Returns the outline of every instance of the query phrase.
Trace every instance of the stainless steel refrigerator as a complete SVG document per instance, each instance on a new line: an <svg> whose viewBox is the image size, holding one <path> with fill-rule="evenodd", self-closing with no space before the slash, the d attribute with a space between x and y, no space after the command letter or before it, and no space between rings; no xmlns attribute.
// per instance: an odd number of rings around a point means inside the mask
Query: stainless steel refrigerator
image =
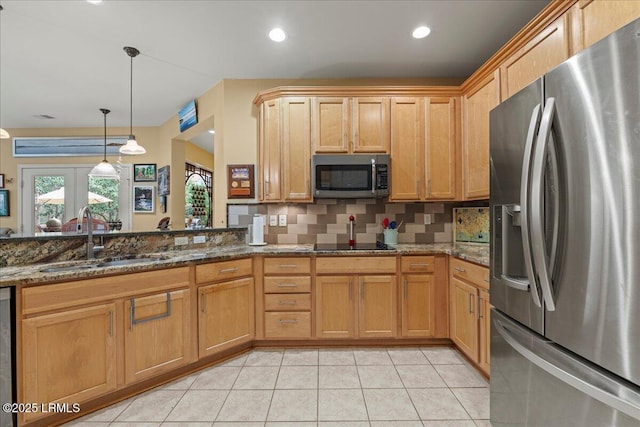
<svg viewBox="0 0 640 427"><path fill-rule="evenodd" d="M640 20L637 20L558 66L490 112L490 127L492 240L491 245L491 291L492 315L491 350L491 418L492 426L640 426Z"/></svg>

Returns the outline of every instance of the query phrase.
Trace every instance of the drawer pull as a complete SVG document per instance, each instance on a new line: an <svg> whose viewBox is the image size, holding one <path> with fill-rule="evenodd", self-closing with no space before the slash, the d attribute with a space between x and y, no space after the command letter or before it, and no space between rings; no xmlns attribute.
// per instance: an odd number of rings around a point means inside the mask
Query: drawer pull
<svg viewBox="0 0 640 427"><path fill-rule="evenodd" d="M283 288L294 288L298 286L297 284L283 283L281 283L276 286Z"/></svg>
<svg viewBox="0 0 640 427"><path fill-rule="evenodd" d="M280 263L279 268L295 268L298 266L295 264L281 264Z"/></svg>
<svg viewBox="0 0 640 427"><path fill-rule="evenodd" d="M297 301L295 300L280 300L279 303L279 305L296 305L297 303Z"/></svg>
<svg viewBox="0 0 640 427"><path fill-rule="evenodd" d="M135 300L133 297L130 301L130 330L132 330L134 324L139 324L144 323L152 321L157 320L171 316L171 296L170 292L166 292L166 312L158 315L140 319L135 319Z"/></svg>
<svg viewBox="0 0 640 427"><path fill-rule="evenodd" d="M235 267L231 268L223 269L219 270L219 272L220 274L231 273L238 271L238 267Z"/></svg>
<svg viewBox="0 0 640 427"><path fill-rule="evenodd" d="M427 267L431 264L427 263L410 263L410 267Z"/></svg>
<svg viewBox="0 0 640 427"><path fill-rule="evenodd" d="M465 272L467 271L463 268L459 267L455 267L454 269L459 272Z"/></svg>
<svg viewBox="0 0 640 427"><path fill-rule="evenodd" d="M294 324L298 322L296 319L280 319L279 322L281 324Z"/></svg>

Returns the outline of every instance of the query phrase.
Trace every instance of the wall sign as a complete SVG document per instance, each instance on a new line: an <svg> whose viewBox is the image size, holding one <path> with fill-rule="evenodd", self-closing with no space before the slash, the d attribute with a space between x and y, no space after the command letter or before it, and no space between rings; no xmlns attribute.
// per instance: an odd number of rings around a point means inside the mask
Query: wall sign
<svg viewBox="0 0 640 427"><path fill-rule="evenodd" d="M228 199L239 198L254 198L254 165L227 165L228 173Z"/></svg>

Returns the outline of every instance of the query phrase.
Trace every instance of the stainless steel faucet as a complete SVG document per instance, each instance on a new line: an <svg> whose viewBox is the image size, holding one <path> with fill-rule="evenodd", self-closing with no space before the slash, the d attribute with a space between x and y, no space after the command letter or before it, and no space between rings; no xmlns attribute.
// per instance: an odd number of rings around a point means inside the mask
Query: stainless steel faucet
<svg viewBox="0 0 640 427"><path fill-rule="evenodd" d="M87 234L88 238L87 247L87 259L95 259L93 237L92 214L90 210L88 204L79 210L77 221L77 234L82 234L82 226L85 215L87 219Z"/></svg>

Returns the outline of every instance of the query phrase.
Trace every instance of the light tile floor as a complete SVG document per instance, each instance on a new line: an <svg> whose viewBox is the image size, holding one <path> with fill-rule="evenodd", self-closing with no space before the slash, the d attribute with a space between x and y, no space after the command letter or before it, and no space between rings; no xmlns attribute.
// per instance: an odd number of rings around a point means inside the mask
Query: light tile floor
<svg viewBox="0 0 640 427"><path fill-rule="evenodd" d="M469 365L454 349L442 347L421 348L319 349L256 350L114 405L70 423L65 426L86 427L295 427L460 427L489 426L489 383Z"/></svg>

